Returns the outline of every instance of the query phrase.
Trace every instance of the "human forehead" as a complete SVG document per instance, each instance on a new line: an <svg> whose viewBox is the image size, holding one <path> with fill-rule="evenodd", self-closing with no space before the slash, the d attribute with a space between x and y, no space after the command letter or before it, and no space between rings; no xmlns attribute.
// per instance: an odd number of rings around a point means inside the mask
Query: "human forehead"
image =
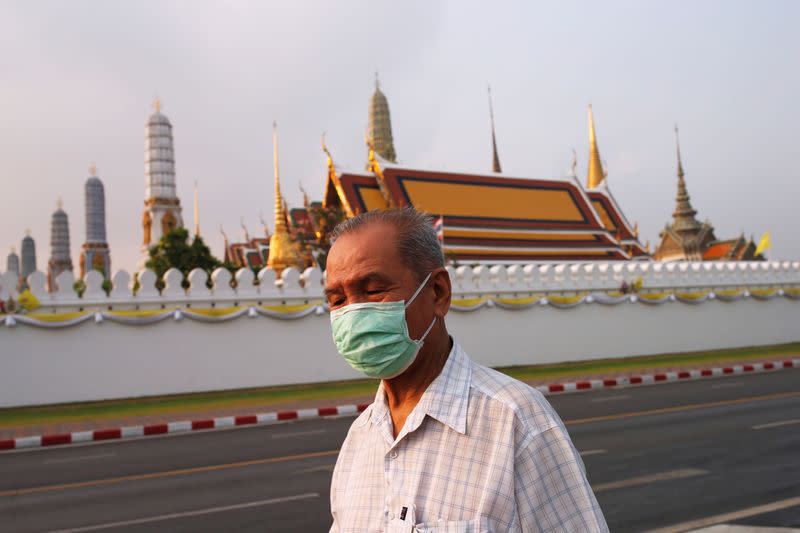
<svg viewBox="0 0 800 533"><path fill-rule="evenodd" d="M391 226L384 224L375 224L341 236L333 245L328 256L327 265L326 286L331 286L342 283L353 283L361 280L383 278L402 282L408 275L408 269L399 256L396 243L396 230Z"/></svg>

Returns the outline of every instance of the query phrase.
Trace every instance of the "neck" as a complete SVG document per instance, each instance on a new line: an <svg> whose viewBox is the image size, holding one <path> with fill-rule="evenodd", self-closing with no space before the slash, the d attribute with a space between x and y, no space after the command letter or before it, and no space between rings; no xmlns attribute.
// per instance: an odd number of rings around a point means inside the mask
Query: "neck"
<svg viewBox="0 0 800 533"><path fill-rule="evenodd" d="M417 358L407 370L397 377L383 381L388 405L391 411L410 412L430 385L440 373L446 362L453 343L443 325L434 327Z"/></svg>

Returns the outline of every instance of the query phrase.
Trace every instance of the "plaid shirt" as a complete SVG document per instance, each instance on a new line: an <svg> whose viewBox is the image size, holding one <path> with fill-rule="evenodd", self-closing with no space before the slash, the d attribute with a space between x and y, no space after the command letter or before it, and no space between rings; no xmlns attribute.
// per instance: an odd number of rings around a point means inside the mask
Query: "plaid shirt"
<svg viewBox="0 0 800 533"><path fill-rule="evenodd" d="M408 417L396 440L382 383L378 389L374 403L354 421L340 451L331 485L332 532L370 532L393 531L399 518L413 517L416 532L608 532L603 515L586 477L584 465L558 415L538 391L510 377L472 362L456 343L439 375L430 385ZM403 531L412 531L410 523L403 522Z"/></svg>

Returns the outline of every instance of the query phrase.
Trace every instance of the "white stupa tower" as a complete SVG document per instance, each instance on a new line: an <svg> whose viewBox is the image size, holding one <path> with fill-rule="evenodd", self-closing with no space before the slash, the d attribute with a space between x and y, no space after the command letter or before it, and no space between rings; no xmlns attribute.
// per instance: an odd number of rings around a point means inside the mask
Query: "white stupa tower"
<svg viewBox="0 0 800 533"><path fill-rule="evenodd" d="M163 235L178 227L183 227L180 202L176 194L174 149L173 144L172 126L169 120L160 110L160 99L154 101L154 112L149 118L145 127L145 195L143 219L142 223L144 232L143 238L141 267L148 258L148 250L150 246L157 244Z"/></svg>

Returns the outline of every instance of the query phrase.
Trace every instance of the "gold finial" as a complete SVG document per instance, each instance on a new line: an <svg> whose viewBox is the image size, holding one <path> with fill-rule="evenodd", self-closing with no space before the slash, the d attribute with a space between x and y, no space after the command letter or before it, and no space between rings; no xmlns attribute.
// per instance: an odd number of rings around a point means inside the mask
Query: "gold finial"
<svg viewBox="0 0 800 533"><path fill-rule="evenodd" d="M677 124L675 124L674 128L676 139L676 148L678 168L678 174L681 178L685 175L682 167L682 163L680 147L679 138L679 129Z"/></svg>
<svg viewBox="0 0 800 533"><path fill-rule="evenodd" d="M377 70L375 72L375 87L376 91L380 90L380 87L379 74Z"/></svg>
<svg viewBox="0 0 800 533"><path fill-rule="evenodd" d="M326 142L326 132L323 132L321 136L321 144L323 152L326 154L329 159L332 159L331 155L327 147Z"/></svg>
<svg viewBox="0 0 800 533"><path fill-rule="evenodd" d="M197 180L195 180L194 185L193 211L194 219L194 227L195 235L200 236L199 210L199 197Z"/></svg>
<svg viewBox="0 0 800 533"><path fill-rule="evenodd" d="M263 214L264 213L259 213L259 219L262 225L264 231L265 237L265 238L269 239L270 237L268 226L264 219Z"/></svg>
<svg viewBox="0 0 800 533"><path fill-rule="evenodd" d="M638 221L635 221L633 231L634 236L637 238L638 238L639 234Z"/></svg>
<svg viewBox="0 0 800 533"><path fill-rule="evenodd" d="M26 228L25 231L25 235L26 237L30 237L31 235L31 230L30 228Z"/></svg>
<svg viewBox="0 0 800 533"><path fill-rule="evenodd" d="M576 178L577 176L576 172L577 164L577 154L575 149L573 146L572 151L571 173L571 177Z"/></svg>
<svg viewBox="0 0 800 533"><path fill-rule="evenodd" d="M502 172L497 149L494 118L493 111L492 99L491 94L491 89L490 85L487 85L488 98L489 102L490 122L491 128L492 144L493 168L493 172L498 173Z"/></svg>
<svg viewBox="0 0 800 533"><path fill-rule="evenodd" d="M63 200L61 196L60 195L57 199L57 209L62 209L63 207Z"/></svg>
<svg viewBox="0 0 800 533"><path fill-rule="evenodd" d="M645 251L646 251L649 255L651 251L651 247L649 239L648 241L646 241Z"/></svg>
<svg viewBox="0 0 800 533"><path fill-rule="evenodd" d="M303 196L303 203L305 208L308 209L310 205L310 202L309 197L301 182L299 184L299 188Z"/></svg>
<svg viewBox="0 0 800 533"><path fill-rule="evenodd" d="M89 167L89 169L90 177L94 177L97 176L97 168L95 163L93 161Z"/></svg>
<svg viewBox="0 0 800 533"><path fill-rule="evenodd" d="M597 144L594 120L593 115L592 106L590 103L588 107L590 149L587 182L587 186L590 190L596 188L605 179L605 175Z"/></svg>
<svg viewBox="0 0 800 533"><path fill-rule="evenodd" d="M240 222L240 224L244 232L245 238L245 242L250 242L251 240L249 232L246 226L245 227L244 219L245 218L241 217Z"/></svg>
<svg viewBox="0 0 800 533"><path fill-rule="evenodd" d="M160 97L156 96L153 102L153 107L156 113L160 113L161 109L161 102Z"/></svg>

